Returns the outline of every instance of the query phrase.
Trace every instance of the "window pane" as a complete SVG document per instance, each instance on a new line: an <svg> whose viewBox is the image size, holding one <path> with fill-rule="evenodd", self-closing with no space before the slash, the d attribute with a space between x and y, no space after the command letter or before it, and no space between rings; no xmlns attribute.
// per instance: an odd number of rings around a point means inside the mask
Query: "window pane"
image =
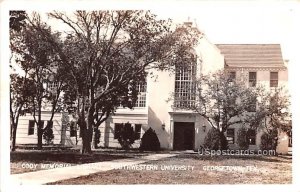
<svg viewBox="0 0 300 192"><path fill-rule="evenodd" d="M257 98L253 97L251 99L250 97L248 108L247 106L247 111L250 112L256 112L256 99Z"/></svg>
<svg viewBox="0 0 300 192"><path fill-rule="evenodd" d="M278 87L278 72L270 72L270 87Z"/></svg>
<svg viewBox="0 0 300 192"><path fill-rule="evenodd" d="M135 124L135 139L140 139L141 131L141 124Z"/></svg>
<svg viewBox="0 0 300 192"><path fill-rule="evenodd" d="M251 145L255 145L256 143L256 130L252 129L249 129L248 132L249 144Z"/></svg>
<svg viewBox="0 0 300 192"><path fill-rule="evenodd" d="M234 144L234 139L235 141L234 136L235 136L234 133L234 129L228 129L227 132L227 138L228 144Z"/></svg>
<svg viewBox="0 0 300 192"><path fill-rule="evenodd" d="M256 72L249 72L249 86L251 87L255 87L256 85L256 78L257 80L256 76Z"/></svg>
<svg viewBox="0 0 300 192"><path fill-rule="evenodd" d="M114 139L118 139L120 136L121 129L123 128L123 124L117 123L115 124L115 128L114 132L115 130L114 135Z"/></svg>
<svg viewBox="0 0 300 192"><path fill-rule="evenodd" d="M31 120L29 120L28 131L28 135L33 135L34 133L34 131L35 121Z"/></svg>
<svg viewBox="0 0 300 192"><path fill-rule="evenodd" d="M195 80L196 73L196 69L195 64L190 64L192 65L186 65L178 66L176 67L175 78L175 96L174 107L179 108L183 108L192 106L195 102L195 96L194 98L195 90L196 90L195 85L193 82L194 78ZM181 77L178 76L182 75L181 76Z"/></svg>
<svg viewBox="0 0 300 192"><path fill-rule="evenodd" d="M77 129L76 124L74 121L71 121L70 124L70 137L76 137L77 133Z"/></svg>
<svg viewBox="0 0 300 192"><path fill-rule="evenodd" d="M138 91L138 95L137 100L134 106L135 107L146 107L146 94L147 86L146 82L142 83L139 83L137 86Z"/></svg>
<svg viewBox="0 0 300 192"><path fill-rule="evenodd" d="M235 71L231 71L229 74L230 81L231 80L235 80L236 78L236 72Z"/></svg>

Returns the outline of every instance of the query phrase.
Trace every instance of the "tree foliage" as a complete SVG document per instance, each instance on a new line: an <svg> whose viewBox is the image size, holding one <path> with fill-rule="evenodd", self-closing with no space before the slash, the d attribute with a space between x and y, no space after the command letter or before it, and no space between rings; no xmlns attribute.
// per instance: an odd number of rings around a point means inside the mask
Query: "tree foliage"
<svg viewBox="0 0 300 192"><path fill-rule="evenodd" d="M214 73L211 73L207 75L203 75L199 78L194 80L195 85L196 89L195 93L195 99L193 105L186 105L181 108L185 109L192 110L196 112L207 120L213 128L224 132L230 127L237 124L243 123L244 114L248 112L249 106L253 104L251 98L256 98L257 94L256 90L248 88L245 86L244 82L231 79L225 71L221 70Z"/></svg>
<svg viewBox="0 0 300 192"><path fill-rule="evenodd" d="M38 128L38 148L42 149L42 139L43 131L50 126L49 122L52 122L54 113L61 109L60 102L60 94L63 88L63 80L64 76L62 66L57 54L50 43L45 39L43 35L46 34L50 37L57 40L60 38L58 33L53 33L50 27L44 22L42 22L38 14L34 14L31 16L26 18L26 22L21 26L23 26L22 30L12 33L10 46L12 51L12 58L14 59L14 63L25 75L21 76L22 79L26 80L28 87L16 80L16 84L11 83L17 87L10 92L14 95L18 93L16 88L23 90L22 95L20 93L20 98L25 98L27 102L26 105L26 111L31 113ZM45 129L42 127L41 118L43 108L51 111L51 115ZM10 100L13 103L18 101L15 97ZM12 82L14 82L13 74L11 77ZM39 30L36 30L36 26L39 26ZM56 86L49 87L50 83L51 84Z"/></svg>
<svg viewBox="0 0 300 192"><path fill-rule="evenodd" d="M65 93L65 100L72 104L77 114L78 122L83 134L83 148L82 152L91 152L90 144L92 139L93 129L98 127L103 122L121 105L131 108L133 107L137 98L137 84L144 82L149 68L156 68L164 70L170 69L172 65L187 59L185 55L188 49L196 44L199 37L199 32L191 28L182 28L172 31L171 28L172 24L171 20L158 20L156 16L147 11L136 11L127 10L123 11L77 11L72 14L60 12L53 12L49 13L50 17L56 19L65 25L68 30L64 33L63 46L52 37L37 25L35 27L51 45L58 55L60 60L66 67L65 75L68 87Z"/></svg>
<svg viewBox="0 0 300 192"><path fill-rule="evenodd" d="M285 91L285 87L280 87L273 89L267 88L260 84L255 87L248 87L243 78L233 80L226 71L222 70L206 75L202 75L199 79L194 79L195 88L195 101L190 105L182 105L180 109L185 109L194 111L208 121L213 129L220 130L223 134L229 127L243 127L245 130L252 129L258 130L259 129L269 132L275 129L286 132L291 131L291 115L289 111L289 98ZM247 130L244 135L243 130L240 130L240 141L242 148L247 148L248 143L244 145L244 142L250 142L247 138ZM179 102L185 98L174 98Z"/></svg>
<svg viewBox="0 0 300 192"><path fill-rule="evenodd" d="M10 66L12 72L10 75L10 114L11 136L11 150L14 151L16 143L16 135L19 117L25 113L25 109L28 104L28 99L31 94L30 87L31 82L28 78L28 69L23 67L24 73L23 77L13 71L16 70L11 63ZM19 34L22 33L25 26L27 15L25 11L10 11L10 19L9 23L10 27L10 37L11 57L10 61L12 61L12 57L21 58L25 56L21 54L14 48L14 44L20 43L20 47L24 40L19 38ZM15 63L22 64L21 60L17 58Z"/></svg>

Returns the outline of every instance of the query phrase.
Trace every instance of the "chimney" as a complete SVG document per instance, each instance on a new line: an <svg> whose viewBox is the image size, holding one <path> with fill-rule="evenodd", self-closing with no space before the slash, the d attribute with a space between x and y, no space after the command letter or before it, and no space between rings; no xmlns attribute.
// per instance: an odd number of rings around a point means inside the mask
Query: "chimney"
<svg viewBox="0 0 300 192"><path fill-rule="evenodd" d="M187 22L182 23L184 24L184 26L188 27L192 27L193 24L194 23L189 21Z"/></svg>

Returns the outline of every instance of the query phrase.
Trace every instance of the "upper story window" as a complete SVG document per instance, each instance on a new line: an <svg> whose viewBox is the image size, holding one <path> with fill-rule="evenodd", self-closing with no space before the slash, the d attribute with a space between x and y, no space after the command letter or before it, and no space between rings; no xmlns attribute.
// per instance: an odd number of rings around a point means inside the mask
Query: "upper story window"
<svg viewBox="0 0 300 192"><path fill-rule="evenodd" d="M232 82L236 80L236 72L234 71L230 71L229 74L229 80Z"/></svg>
<svg viewBox="0 0 300 192"><path fill-rule="evenodd" d="M278 72L270 72L270 87L278 87Z"/></svg>
<svg viewBox="0 0 300 192"><path fill-rule="evenodd" d="M235 140L234 128L233 130L233 128L229 128L228 130L227 128L227 136L226 137L228 144L234 144Z"/></svg>
<svg viewBox="0 0 300 192"><path fill-rule="evenodd" d="M58 87L58 82L48 82L47 84L47 88L52 91L55 91Z"/></svg>
<svg viewBox="0 0 300 192"><path fill-rule="evenodd" d="M249 97L249 102L246 110L249 112L256 112L256 109L257 101L256 97Z"/></svg>
<svg viewBox="0 0 300 192"><path fill-rule="evenodd" d="M250 146L251 145L256 145L256 133L257 135L256 130L252 129L249 129L247 134L248 136Z"/></svg>
<svg viewBox="0 0 300 192"><path fill-rule="evenodd" d="M137 100L134 106L135 107L146 107L146 97L147 83L145 82L141 83L138 83L137 87L138 93Z"/></svg>
<svg viewBox="0 0 300 192"><path fill-rule="evenodd" d="M189 107L195 104L195 94L196 88L194 80L195 80L196 74L196 65L194 64L190 64L192 65L187 65L177 66L175 72L175 99L174 106L177 108L182 108Z"/></svg>
<svg viewBox="0 0 300 192"><path fill-rule="evenodd" d="M249 72L249 87L255 87L256 86L257 78L257 73L255 72Z"/></svg>

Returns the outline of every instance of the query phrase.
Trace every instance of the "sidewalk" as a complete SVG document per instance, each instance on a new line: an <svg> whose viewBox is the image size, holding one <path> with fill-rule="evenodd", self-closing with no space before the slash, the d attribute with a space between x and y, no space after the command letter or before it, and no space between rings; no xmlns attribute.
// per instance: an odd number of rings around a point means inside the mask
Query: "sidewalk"
<svg viewBox="0 0 300 192"><path fill-rule="evenodd" d="M137 165L138 164L145 163L149 161L155 160L159 160L164 158L176 156L176 154L155 154L136 158L132 158L117 160L85 164L67 167L58 168L38 171L19 174L15 174L10 176L12 180L12 184L17 185L37 184L39 185L68 179L75 178L99 172L107 171L125 166Z"/></svg>

